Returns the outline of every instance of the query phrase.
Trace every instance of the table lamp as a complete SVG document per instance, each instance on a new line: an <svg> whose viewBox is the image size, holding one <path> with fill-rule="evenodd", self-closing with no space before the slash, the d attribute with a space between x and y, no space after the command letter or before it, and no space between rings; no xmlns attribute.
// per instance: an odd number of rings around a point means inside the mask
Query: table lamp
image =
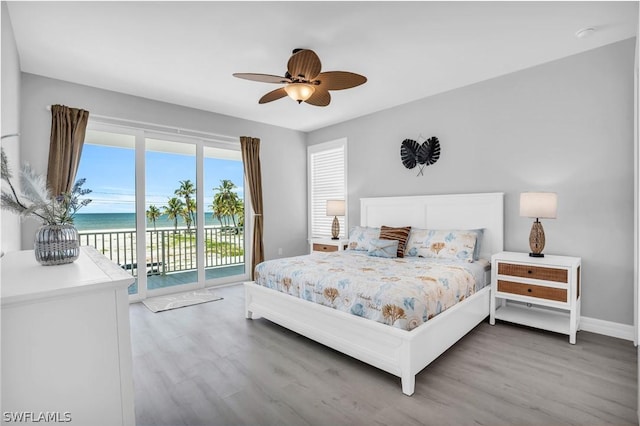
<svg viewBox="0 0 640 426"><path fill-rule="evenodd" d="M326 207L326 216L334 216L332 224L332 240L339 240L340 226L337 216L345 216L345 200L327 200Z"/></svg>
<svg viewBox="0 0 640 426"><path fill-rule="evenodd" d="M543 251L545 244L545 234L541 222L538 220L542 218L549 219L555 219L557 214L557 194L549 192L526 192L520 194L520 216L524 217L535 218L531 230L529 238L529 243L531 250L528 256L535 257L544 257Z"/></svg>

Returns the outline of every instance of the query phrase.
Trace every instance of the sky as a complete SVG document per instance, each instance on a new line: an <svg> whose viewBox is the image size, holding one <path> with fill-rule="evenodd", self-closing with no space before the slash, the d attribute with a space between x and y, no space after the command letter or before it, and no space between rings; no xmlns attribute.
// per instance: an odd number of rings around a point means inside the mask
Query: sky
<svg viewBox="0 0 640 426"><path fill-rule="evenodd" d="M85 197L94 200L87 206L82 208L78 213L135 213L135 153L133 149L112 147L85 143L76 179L87 178L83 188L94 191ZM162 206L166 205L168 199L175 196L174 191L179 188L180 182L189 179L196 185L196 161L195 156L147 151L146 156L146 209L152 204L163 210ZM243 199L243 167L240 161L205 158L204 173L204 182L206 212L210 212L214 194L213 188L218 187L222 179L229 179L238 187L236 191Z"/></svg>

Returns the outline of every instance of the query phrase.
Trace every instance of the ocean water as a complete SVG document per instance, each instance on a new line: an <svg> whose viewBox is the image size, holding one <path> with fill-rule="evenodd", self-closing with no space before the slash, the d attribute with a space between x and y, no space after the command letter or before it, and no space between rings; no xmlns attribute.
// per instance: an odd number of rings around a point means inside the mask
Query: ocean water
<svg viewBox="0 0 640 426"><path fill-rule="evenodd" d="M135 213L77 213L74 218L74 225L79 231L96 230L129 229L135 229ZM174 225L173 220L168 219L167 215L162 215L156 222L156 229L168 228L173 229ZM211 212L205 215L205 226L212 226L221 225L217 219L213 218ZM178 218L178 227L187 226L182 218ZM153 224L147 220L147 229L153 229Z"/></svg>

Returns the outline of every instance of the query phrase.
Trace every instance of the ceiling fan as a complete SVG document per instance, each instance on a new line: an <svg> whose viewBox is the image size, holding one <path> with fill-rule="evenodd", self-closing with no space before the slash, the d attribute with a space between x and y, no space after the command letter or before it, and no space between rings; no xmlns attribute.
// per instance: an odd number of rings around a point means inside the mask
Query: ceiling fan
<svg viewBox="0 0 640 426"><path fill-rule="evenodd" d="M287 71L283 77L275 75L252 73L233 73L234 77L261 82L279 84L284 84L285 86L272 91L260 98L259 103L264 104L279 99L288 95L299 103L304 102L317 106L328 106L331 100L330 90L341 90L356 87L366 82L367 78L361 75L344 71L333 71L321 72L321 62L316 53L308 49L294 49L287 63Z"/></svg>

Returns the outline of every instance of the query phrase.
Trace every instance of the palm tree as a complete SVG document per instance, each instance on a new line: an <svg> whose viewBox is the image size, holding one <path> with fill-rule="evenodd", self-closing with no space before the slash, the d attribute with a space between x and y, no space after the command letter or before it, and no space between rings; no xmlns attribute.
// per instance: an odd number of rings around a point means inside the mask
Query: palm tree
<svg viewBox="0 0 640 426"><path fill-rule="evenodd" d="M213 211L213 216L220 222L223 227L228 227L229 212L227 207L221 200L214 197L214 201L211 207Z"/></svg>
<svg viewBox="0 0 640 426"><path fill-rule="evenodd" d="M239 227L243 227L244 225L244 201L238 197L235 207L235 216L238 217L238 221L237 226Z"/></svg>
<svg viewBox="0 0 640 426"><path fill-rule="evenodd" d="M186 202L184 203L184 207L181 213L181 215L184 219L187 225L187 232L191 232L191 226L194 221L194 217L192 213L196 211L196 203L194 199L188 198Z"/></svg>
<svg viewBox="0 0 640 426"><path fill-rule="evenodd" d="M154 205L150 205L148 210L146 211L146 215L147 219L153 223L154 230L156 230L156 223L157 219L161 217L161 211Z"/></svg>
<svg viewBox="0 0 640 426"><path fill-rule="evenodd" d="M190 225L195 222L195 218L196 206L195 201L191 197L197 192L194 185L189 179L184 181L179 181L180 186L174 193L176 195L184 198L184 200L186 211L186 215L190 218L189 220L185 219L187 223L188 230L190 230Z"/></svg>
<svg viewBox="0 0 640 426"><path fill-rule="evenodd" d="M212 206L214 216L228 227L229 218L231 218L236 228L236 224L235 215L239 213L237 207L239 199L237 193L233 191L237 187L231 180L223 179L218 187L214 188L213 190L218 192L214 195L214 200Z"/></svg>
<svg viewBox="0 0 640 426"><path fill-rule="evenodd" d="M164 207L166 215L167 213L168 218L174 221L174 233L177 232L177 228L178 218L181 216L184 209L184 205L183 201L175 197L168 199L168 205Z"/></svg>

